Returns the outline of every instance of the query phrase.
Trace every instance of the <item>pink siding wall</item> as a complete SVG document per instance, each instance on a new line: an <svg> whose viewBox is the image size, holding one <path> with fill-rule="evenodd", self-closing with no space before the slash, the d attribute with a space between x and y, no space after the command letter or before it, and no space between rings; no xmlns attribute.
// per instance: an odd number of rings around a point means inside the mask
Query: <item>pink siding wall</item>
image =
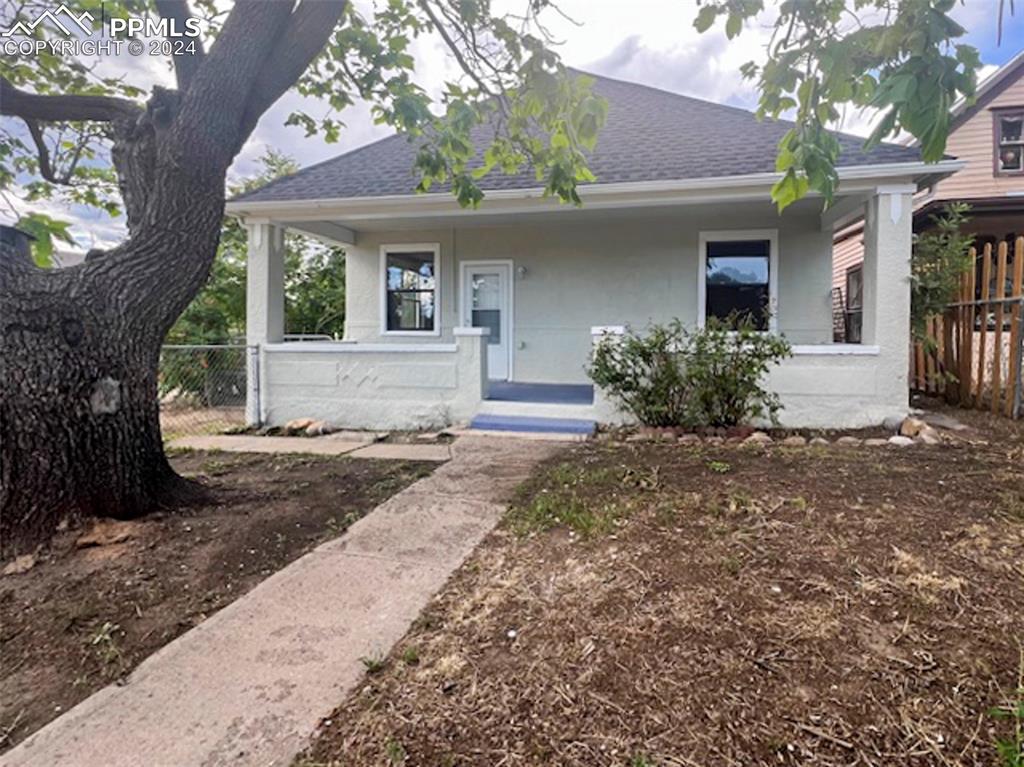
<svg viewBox="0 0 1024 767"><path fill-rule="evenodd" d="M992 108L1024 107L1024 75L1021 75L949 136L946 153L967 162L966 167L938 184L934 198L938 200L968 200L974 198L996 197L1011 193L1024 193L1024 175L1010 176L995 176L993 163L994 143ZM833 287L845 288L845 275L848 267L863 260L862 235L856 235L836 245L833 254ZM1000 236L1012 230L1020 232L1020 224L1010 226L1011 221L977 221L967 226L969 230Z"/></svg>
<svg viewBox="0 0 1024 767"><path fill-rule="evenodd" d="M992 108L1024 107L1024 76L1021 76L956 130L949 138L946 153L968 162L966 167L938 184L936 199L966 199L984 197L1001 196L1011 192L1024 192L1024 175L1008 176L995 176L993 163L994 143Z"/></svg>

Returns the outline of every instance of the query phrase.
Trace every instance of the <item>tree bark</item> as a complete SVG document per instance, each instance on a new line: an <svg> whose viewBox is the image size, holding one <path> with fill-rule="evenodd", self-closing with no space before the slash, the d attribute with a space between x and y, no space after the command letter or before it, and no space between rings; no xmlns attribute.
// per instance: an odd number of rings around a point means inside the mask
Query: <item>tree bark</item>
<svg viewBox="0 0 1024 767"><path fill-rule="evenodd" d="M110 122L114 139L112 153L125 203L129 238L114 250L89 254L84 264L65 270L41 270L12 248L0 244L0 557L46 542L63 519L92 516L132 518L196 493L196 487L178 477L167 462L160 433L157 382L160 346L168 330L204 284L216 254L224 213L226 173L260 116L294 82L326 43L346 3L341 0L304 0L300 4L238 0L210 51L179 66L180 92L156 89L145 109L119 98L27 94L0 77L1 111L28 120L86 119ZM187 7L177 0L160 3L166 13L187 14Z"/></svg>
<svg viewBox="0 0 1024 767"><path fill-rule="evenodd" d="M137 325L140 318L118 312L116 297L83 277L81 268L48 273L16 261L9 247L0 249L0 304L4 305L0 349L0 522L0 547L5 555L27 549L49 538L62 520L90 516L128 519L150 511L159 502L180 501L188 486L171 470L164 453L159 424L156 377L160 341L151 327Z"/></svg>

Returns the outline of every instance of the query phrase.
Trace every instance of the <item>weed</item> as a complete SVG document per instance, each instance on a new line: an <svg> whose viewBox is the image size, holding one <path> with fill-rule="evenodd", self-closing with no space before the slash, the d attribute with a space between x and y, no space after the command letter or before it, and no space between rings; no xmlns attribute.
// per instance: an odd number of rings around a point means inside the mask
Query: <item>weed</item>
<svg viewBox="0 0 1024 767"><path fill-rule="evenodd" d="M654 762L650 760L647 756L641 753L638 753L632 757L629 763L629 767L656 767Z"/></svg>
<svg viewBox="0 0 1024 767"><path fill-rule="evenodd" d="M373 654L375 655L361 657L360 660L368 674L375 674L384 670L386 666L386 657L380 654Z"/></svg>
<svg viewBox="0 0 1024 767"><path fill-rule="evenodd" d="M93 647L104 664L110 664L121 659L122 655L121 651L117 644L116 636L121 630L120 625L107 621L89 638L89 645Z"/></svg>
<svg viewBox="0 0 1024 767"><path fill-rule="evenodd" d="M730 472L732 467L728 462L715 460L709 460L706 465L709 470L715 473L722 474Z"/></svg>
<svg viewBox="0 0 1024 767"><path fill-rule="evenodd" d="M385 753L389 764L394 765L401 765L405 763L406 759L406 751L400 742L394 739L389 739L386 744L385 749Z"/></svg>
<svg viewBox="0 0 1024 767"><path fill-rule="evenodd" d="M794 508L799 511L804 511L808 508L809 504L805 498L801 496L799 496L789 499L789 504Z"/></svg>
<svg viewBox="0 0 1024 767"><path fill-rule="evenodd" d="M413 645L410 645L403 650L401 658L404 664L411 666L418 665L420 658L419 652L417 647Z"/></svg>
<svg viewBox="0 0 1024 767"><path fill-rule="evenodd" d="M731 555L724 558L722 562L723 566L731 576L736 577L739 575L742 569L743 565L742 559L735 555Z"/></svg>
<svg viewBox="0 0 1024 767"><path fill-rule="evenodd" d="M991 710L991 715L996 718L1011 721L1012 733L1007 737L997 739L995 745L1001 767L1024 767L1024 647L1021 646L1017 688L1014 692L1009 703Z"/></svg>
<svg viewBox="0 0 1024 767"><path fill-rule="evenodd" d="M1024 522L1024 494L1009 490L1000 491L999 498L999 507L1000 511L1003 515L1011 520L1019 522Z"/></svg>

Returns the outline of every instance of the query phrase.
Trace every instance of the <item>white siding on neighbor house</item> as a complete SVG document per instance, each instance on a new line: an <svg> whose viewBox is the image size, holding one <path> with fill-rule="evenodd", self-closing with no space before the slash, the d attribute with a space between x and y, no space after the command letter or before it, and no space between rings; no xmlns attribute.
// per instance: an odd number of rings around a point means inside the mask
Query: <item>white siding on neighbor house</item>
<svg viewBox="0 0 1024 767"><path fill-rule="evenodd" d="M599 214L593 211L568 211L556 218L493 226L360 232L357 245L347 250L347 339L363 342L440 343L451 339L452 329L462 323L457 314L459 262L502 258L514 262L514 380L536 382L586 382L585 368L591 349L591 327L601 325L630 325L637 327L678 317L691 326L697 321L698 237L701 230L777 229L779 238L778 327L794 344L815 344L831 342L831 233L821 231L817 215L777 215L769 204L701 205L662 213L640 212ZM380 245L407 242L441 244L441 335L395 339L381 335Z"/></svg>

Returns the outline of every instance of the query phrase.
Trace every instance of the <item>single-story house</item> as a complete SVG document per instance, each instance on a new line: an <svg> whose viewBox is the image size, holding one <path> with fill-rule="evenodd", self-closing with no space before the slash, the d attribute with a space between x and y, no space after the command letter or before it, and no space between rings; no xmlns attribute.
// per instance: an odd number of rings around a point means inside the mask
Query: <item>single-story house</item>
<svg viewBox="0 0 1024 767"><path fill-rule="evenodd" d="M485 200L478 210L461 209L445 188L417 195L412 170L416 144L395 135L290 175L230 201L227 209L249 227L247 332L250 355L248 418L253 423L280 424L295 417L317 417L352 428L425 428L470 421L481 427L509 428L524 417L533 428L548 429L546 418L609 422L623 418L590 385L585 371L595 338L676 318L694 326L754 301L771 308L765 329L786 335L795 354L771 372L769 385L783 399L782 424L795 427L861 427L908 410L909 289L912 195L958 169L957 161L924 164L915 148L884 144L865 152L860 138L842 135L839 197L828 211L814 194L779 214L770 198L778 142L790 124L756 119L752 112L598 76L594 88L610 102L607 122L590 162L598 181L581 187L582 208L543 198L533 172L484 178ZM284 342L282 233L287 229L346 247L346 333L342 342ZM864 328L858 345L832 342L832 246L834 230L864 215Z"/></svg>

